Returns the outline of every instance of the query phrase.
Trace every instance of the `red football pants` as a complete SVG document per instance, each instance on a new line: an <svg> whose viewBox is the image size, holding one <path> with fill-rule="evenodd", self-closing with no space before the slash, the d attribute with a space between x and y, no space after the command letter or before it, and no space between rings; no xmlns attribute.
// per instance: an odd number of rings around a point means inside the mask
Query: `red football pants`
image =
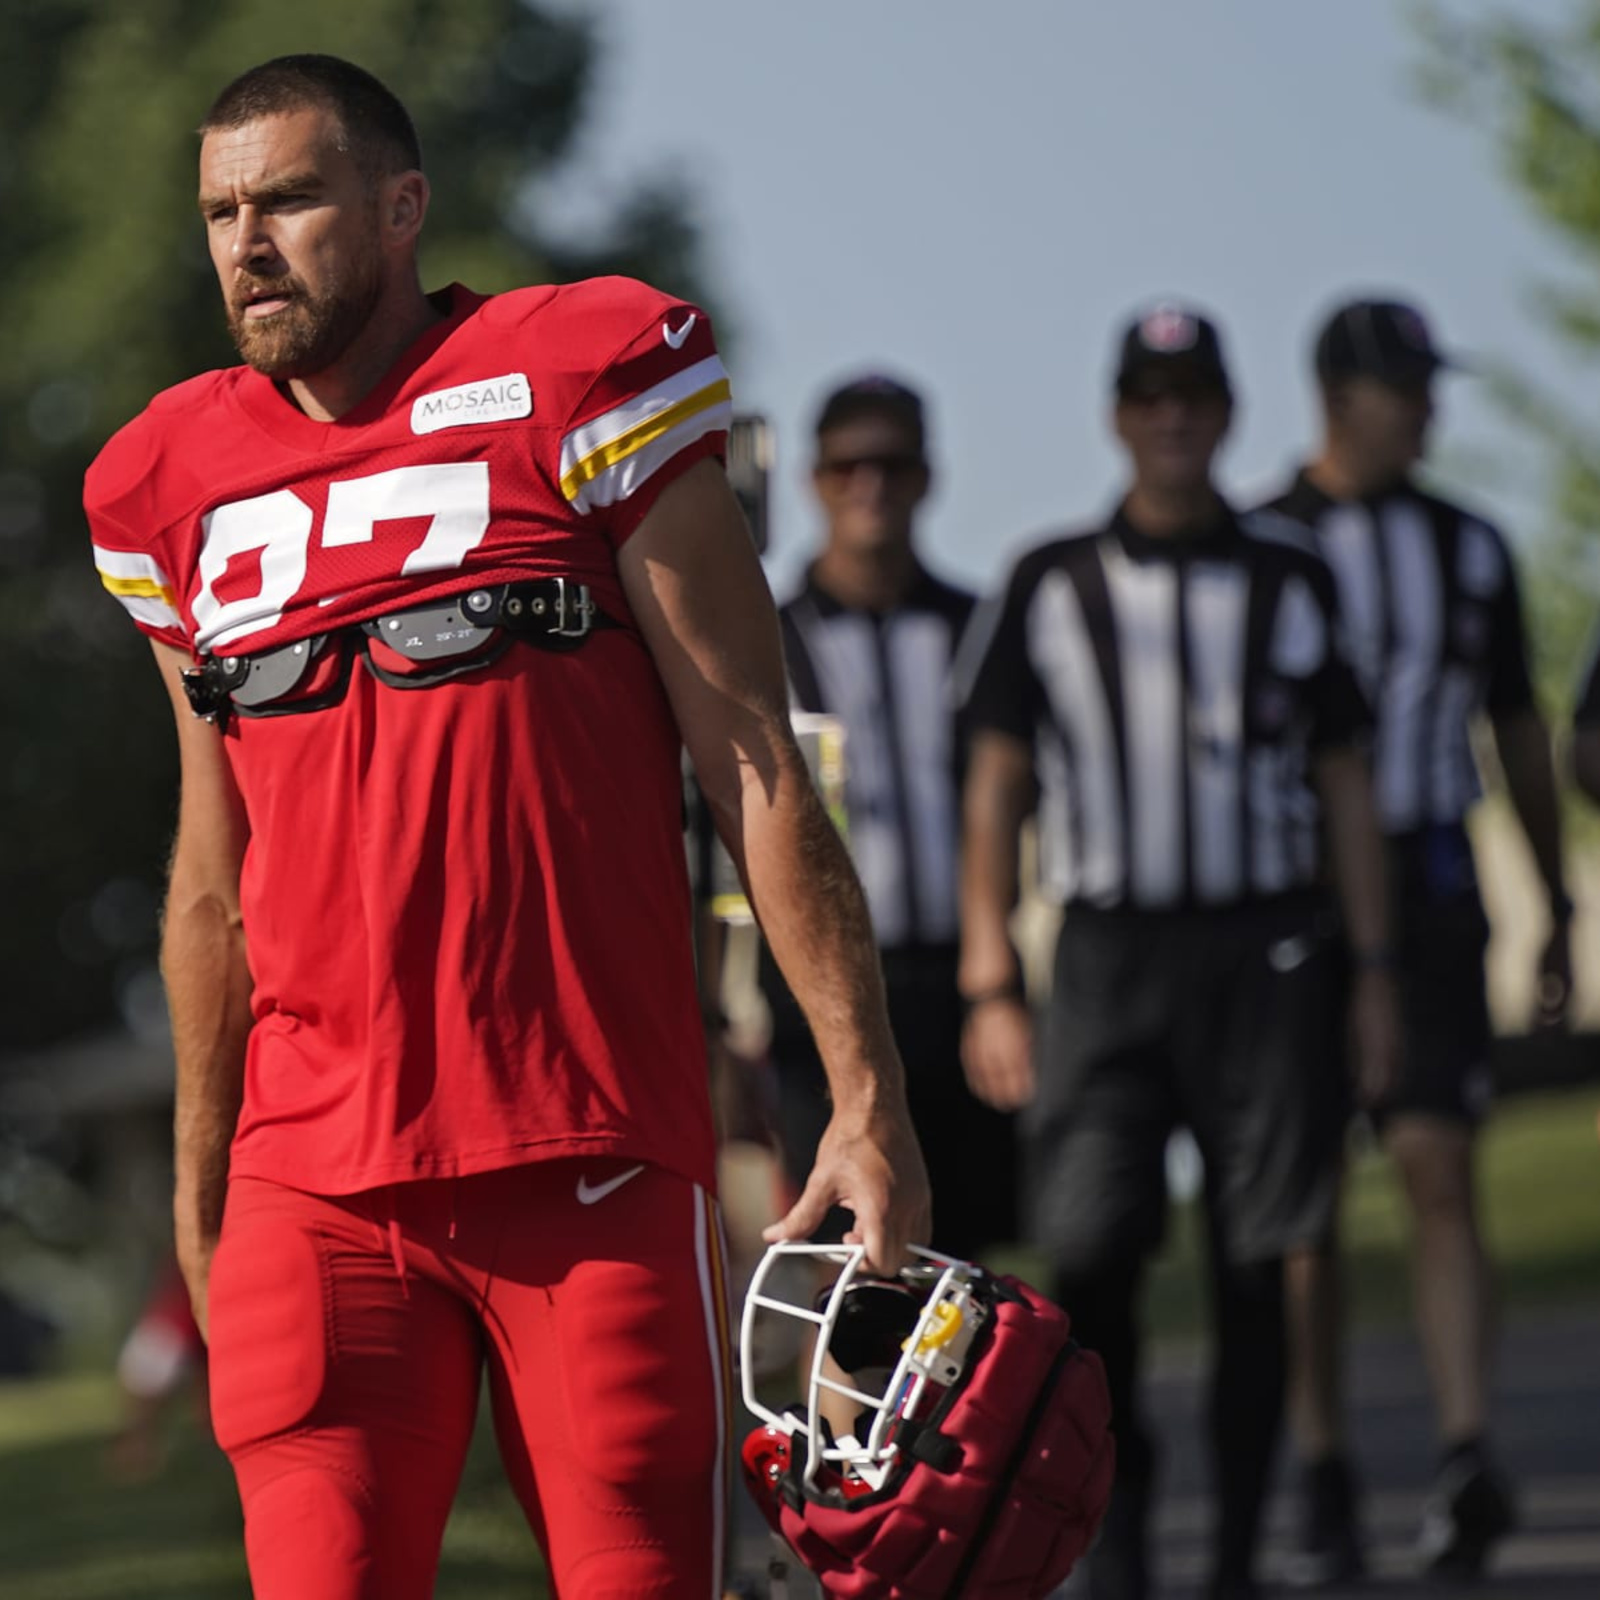
<svg viewBox="0 0 1600 1600"><path fill-rule="evenodd" d="M214 1428L235 1469L244 1507L247 1554L256 1600L425 1600L432 1596L442 1536L473 1428L485 1363L500 1454L563 1600L716 1600L726 1498L728 1359L724 1265L716 1206L702 1189L659 1168L606 1159L544 1162L467 1178L416 1182L344 1197L319 1197L247 1177L232 1181L211 1279L209 1308Z"/></svg>

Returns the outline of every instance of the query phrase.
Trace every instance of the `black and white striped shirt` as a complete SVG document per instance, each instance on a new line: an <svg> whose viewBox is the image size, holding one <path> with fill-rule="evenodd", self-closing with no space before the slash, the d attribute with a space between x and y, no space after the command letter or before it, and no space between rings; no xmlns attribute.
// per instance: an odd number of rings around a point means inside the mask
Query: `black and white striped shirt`
<svg viewBox="0 0 1600 1600"><path fill-rule="evenodd" d="M1066 904L1159 911L1240 904L1316 885L1322 876L1318 807L1309 783L1312 752L1359 738L1367 725L1366 704L1336 645L1336 603L1332 577L1311 551L1305 531L1278 519L1231 516L1218 528L1186 537L1154 538L1138 533L1119 511L1109 526L1049 543L1026 556L1014 571L983 646L966 707L972 730L992 729L1033 743L1039 787L1041 873L1048 893Z"/></svg>
<svg viewBox="0 0 1600 1600"><path fill-rule="evenodd" d="M836 715L845 726L845 793L851 854L866 893L878 943L883 948L953 944L957 936L960 749L950 678L951 661L976 599L920 569L898 606L883 614L848 608L808 577L802 590L780 612L792 700L797 709Z"/></svg>
<svg viewBox="0 0 1600 1600"><path fill-rule="evenodd" d="M1375 778L1380 824L1391 834L1460 821L1483 792L1469 734L1478 712L1499 716L1530 708L1533 701L1515 571L1503 538L1489 523L1410 484L1360 500L1334 501L1300 472L1288 491L1269 503L1269 509L1309 526L1338 584L1344 648L1376 713Z"/></svg>

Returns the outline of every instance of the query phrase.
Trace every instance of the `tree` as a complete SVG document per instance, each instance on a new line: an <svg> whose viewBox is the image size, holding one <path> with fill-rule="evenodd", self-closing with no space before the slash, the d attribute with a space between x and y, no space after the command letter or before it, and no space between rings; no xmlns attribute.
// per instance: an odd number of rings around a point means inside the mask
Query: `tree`
<svg viewBox="0 0 1600 1600"><path fill-rule="evenodd" d="M159 388L233 359L194 207L195 127L216 90L243 68L279 53L317 49L357 60L395 87L416 118L435 192L422 268L429 284L458 278L486 291L619 269L702 299L696 226L679 185L654 174L622 198L598 245L579 249L545 227L536 200L538 182L566 159L591 102L597 41L590 21L516 0L364 0L361 6L329 6L325 0L13 0L0 10L0 293L7 312L6 354L0 365L0 855L0 1042L14 1050L102 1021L131 996L150 995L156 907L173 811L175 760L168 713L142 643L95 581L80 506L82 472L100 444Z"/></svg>
<svg viewBox="0 0 1600 1600"><path fill-rule="evenodd" d="M1421 85L1434 103L1487 131L1506 177L1534 214L1570 248L1576 270L1566 282L1538 285L1535 301L1542 319L1567 343L1589 358L1600 355L1600 0L1569 4L1562 22L1532 21L1507 14L1465 17L1433 4L1417 13L1425 50ZM1573 674L1584 636L1594 624L1594 593L1573 578L1600 555L1600 428L1554 398L1526 373L1500 372L1495 379L1501 400L1541 443L1549 466L1549 525L1529 584L1548 697L1563 711L1570 706Z"/></svg>

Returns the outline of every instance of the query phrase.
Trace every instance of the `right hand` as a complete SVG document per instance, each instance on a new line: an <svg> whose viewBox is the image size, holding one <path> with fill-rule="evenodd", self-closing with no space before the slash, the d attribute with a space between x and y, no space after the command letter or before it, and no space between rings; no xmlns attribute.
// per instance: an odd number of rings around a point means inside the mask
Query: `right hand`
<svg viewBox="0 0 1600 1600"><path fill-rule="evenodd" d="M762 1232L766 1243L806 1240L816 1233L831 1206L839 1204L853 1213L856 1227L844 1236L844 1243L865 1245L868 1269L890 1275L908 1260L908 1245L926 1243L932 1230L931 1198L924 1160L903 1097L895 1097L889 1105L861 1111L837 1106L821 1139L805 1189L787 1214Z"/></svg>
<svg viewBox="0 0 1600 1600"><path fill-rule="evenodd" d="M178 1265L189 1294L193 1315L203 1339L209 1340L208 1319L208 1299L210 1270L217 1242L218 1230L199 1221L191 1208L175 1203L175 1242Z"/></svg>
<svg viewBox="0 0 1600 1600"><path fill-rule="evenodd" d="M961 1057L968 1084L974 1096L998 1111L1013 1111L1030 1102L1035 1088L1032 1048L1032 1024L1027 1005L1019 998L997 997L982 1001L971 1009L962 1030Z"/></svg>
<svg viewBox="0 0 1600 1600"><path fill-rule="evenodd" d="M1350 1001L1349 1020L1353 1076L1358 1104L1367 1111L1383 1104L1396 1090L1401 1072L1403 1037L1398 988L1391 972L1378 968L1361 971L1355 979Z"/></svg>

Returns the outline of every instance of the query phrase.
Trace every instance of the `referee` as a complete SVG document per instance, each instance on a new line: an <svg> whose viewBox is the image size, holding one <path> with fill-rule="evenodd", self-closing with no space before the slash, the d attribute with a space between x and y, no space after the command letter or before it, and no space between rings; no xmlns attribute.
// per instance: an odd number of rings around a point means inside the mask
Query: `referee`
<svg viewBox="0 0 1600 1600"><path fill-rule="evenodd" d="M1590 643L1588 660L1583 672L1574 708L1571 749L1572 775L1579 789L1592 801L1600 804L1600 629L1596 629Z"/></svg>
<svg viewBox="0 0 1600 1600"><path fill-rule="evenodd" d="M959 1054L961 1014L956 985L960 782L965 755L951 688L951 663L976 599L932 574L915 551L916 516L931 487L924 402L915 391L889 378L869 374L844 383L826 397L816 419L812 486L825 519L825 538L797 593L779 610L791 695L796 710L832 714L845 726L845 794L850 852L866 892L882 964L891 1023L906 1069L909 1102L934 1189L933 1245L967 1259L1016 1237L1014 1117L977 1101L966 1086ZM762 984L773 1018L772 1056L778 1081L780 1142L790 1181L803 1184L829 1116L825 1076L804 1017L763 948ZM842 1212L827 1224L838 1235Z"/></svg>
<svg viewBox="0 0 1600 1600"><path fill-rule="evenodd" d="M974 735L966 794L961 980L969 1011L963 1046L971 1079L996 1104L1025 1104L1033 1233L1053 1264L1055 1293L1107 1367L1118 1447L1117 1490L1089 1571L1092 1600L1138 1600L1149 1592L1145 1544L1155 1459L1137 1409L1137 1303L1145 1263L1162 1238L1166 1196L1163 1152L1174 1126L1190 1127L1204 1156L1216 1345L1209 1424L1219 1505L1209 1594L1217 1600L1255 1596L1255 1547L1282 1403L1285 1350L1281 1256L1328 1225L1345 1088L1342 1010L1346 961L1356 967L1351 1016L1366 1071L1380 1078L1392 1061L1397 1034L1380 855L1366 757L1367 707L1336 646L1333 580L1294 526L1235 514L1212 487L1212 462L1230 423L1231 393L1214 324L1183 306L1162 305L1125 330L1116 375L1115 424L1133 482L1107 521L1037 548L1015 567L980 659L966 707ZM1050 1001L1032 1059L1029 1020L1006 924L1018 891L1018 830L1036 793L1045 887L1064 904ZM1324 838L1343 903L1348 952L1325 890Z"/></svg>
<svg viewBox="0 0 1600 1600"><path fill-rule="evenodd" d="M1490 1029L1483 962L1488 933L1464 817L1482 793L1471 745L1471 726L1486 713L1510 796L1546 888L1552 929L1539 966L1541 1020L1553 1025L1564 1013L1571 974L1559 818L1549 736L1533 701L1514 566L1500 534L1483 519L1420 488L1411 475L1426 446L1436 372L1445 364L1419 311L1392 300L1356 300L1335 309L1316 337L1314 362L1324 421L1322 448L1271 507L1309 526L1338 583L1349 654L1376 713L1376 789L1395 899L1396 953L1404 1022L1403 1070L1375 1119L1400 1174L1414 1224L1414 1296L1419 1334L1433 1392L1442 1455L1419 1541L1425 1565L1443 1575L1474 1576L1512 1520L1512 1502L1485 1444L1490 1356L1490 1283L1473 1193L1473 1133L1488 1104ZM1290 1264L1290 1304L1296 1351L1291 1411L1306 1468L1301 1551L1290 1575L1308 1584L1339 1580L1361 1568L1353 1485L1342 1436L1337 1266L1332 1236Z"/></svg>

